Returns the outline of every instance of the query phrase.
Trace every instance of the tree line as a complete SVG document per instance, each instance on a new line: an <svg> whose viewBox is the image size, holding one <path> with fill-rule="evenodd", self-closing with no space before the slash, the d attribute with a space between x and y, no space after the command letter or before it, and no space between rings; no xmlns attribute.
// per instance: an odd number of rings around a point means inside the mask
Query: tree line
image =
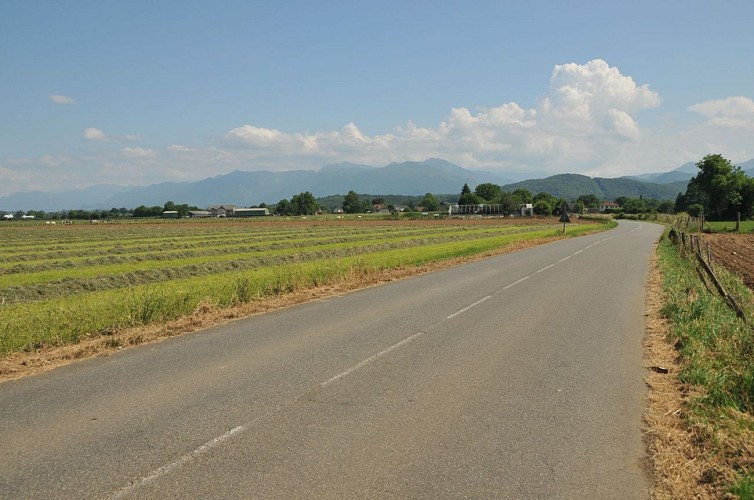
<svg viewBox="0 0 754 500"><path fill-rule="evenodd" d="M569 200L544 192L533 194L525 188L520 188L510 192L503 191L501 186L490 183L484 183L476 186L473 192L465 183L458 201L458 205L477 205L490 204L499 205L501 214L509 214L518 213L522 205L531 204L534 214L543 216L560 215L565 205L567 211L578 213L600 209L601 201L596 195L588 193ZM672 213L674 209L674 202L641 197L637 198L619 197L614 200L621 208L617 210L607 210L607 212L617 212L633 214L651 212Z"/></svg>
<svg viewBox="0 0 754 500"><path fill-rule="evenodd" d="M156 217L161 217L164 211L177 211L180 217L184 217L188 215L189 211L200 210L198 207L185 204L177 204L172 201L168 201L163 205L148 206L142 205L132 209L123 207L119 208L87 210L65 210L50 212L34 210L10 212L6 212L0 211L0 216L9 213L14 214L14 218L19 219L25 216L32 216L36 219L57 220L98 220L115 219L131 217L141 218Z"/></svg>
<svg viewBox="0 0 754 500"><path fill-rule="evenodd" d="M501 186L491 183L483 183L476 186L473 192L467 184L463 185L458 201L458 205L482 205L486 204L499 205L500 212L505 215L518 213L522 205L531 204L536 215L559 215L566 200L554 196L545 192L541 192L534 195L527 189L517 189L511 192L503 191ZM585 198L583 201L592 201Z"/></svg>
<svg viewBox="0 0 754 500"><path fill-rule="evenodd" d="M444 203L431 193L426 193L423 197L401 196L390 196L390 198L400 200L400 205L383 196L373 197L363 194L359 194L352 190L343 196L337 195L317 199L308 191L295 195L290 199L282 199L274 206L272 212L278 215L293 216L311 215L324 211L331 212L339 207L345 214L353 214L371 212L375 206L380 206L391 212L395 212L399 208L411 211L421 209L425 211L436 211L441 209Z"/></svg>
<svg viewBox="0 0 754 500"><path fill-rule="evenodd" d="M274 214L292 216L312 215L324 210L331 211L336 207L349 214L369 212L378 204L392 212L400 208L394 200L399 200L401 209L411 211L415 210L430 211L445 210L449 204L470 205L494 204L499 206L500 214L517 214L523 204L532 204L534 213L538 215L559 215L564 204L570 212L597 210L602 202L593 194L584 194L568 201L543 191L533 195L529 190L520 188L510 192L504 191L501 186L491 183L481 183L472 192L467 183L463 186L459 197L427 193L423 196L392 195L388 197L375 197L350 191L345 195L336 195L317 199L308 191L297 194L290 199L283 199L270 207ZM637 198L619 197L614 200L620 207L619 212L631 214L653 212L665 213L686 212L696 216L703 212L709 218L734 218L738 212L745 218L754 217L754 180L718 153L706 156L696 164L700 172L690 180L686 192L678 194L675 202L641 197ZM119 208L92 210L66 210L50 212L32 210L11 212L0 211L0 215L12 214L19 219L23 216L33 216L37 219L112 219L128 217L160 217L164 211L176 211L180 217L186 217L191 210L201 210L197 207L168 201L162 206L149 206L141 205L133 209ZM267 207L263 202L259 207Z"/></svg>
<svg viewBox="0 0 754 500"><path fill-rule="evenodd" d="M694 217L703 214L709 219L726 220L735 219L740 212L741 218L751 218L754 214L754 179L750 177L738 166L734 166L730 161L719 154L709 154L695 164L699 171L689 182L685 193L679 193L675 203L675 211L680 212L687 212Z"/></svg>

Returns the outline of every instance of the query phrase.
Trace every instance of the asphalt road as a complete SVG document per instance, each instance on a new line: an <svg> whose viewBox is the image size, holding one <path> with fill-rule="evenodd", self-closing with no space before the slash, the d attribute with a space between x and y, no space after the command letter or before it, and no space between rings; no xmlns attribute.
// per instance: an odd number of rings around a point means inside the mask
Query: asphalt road
<svg viewBox="0 0 754 500"><path fill-rule="evenodd" d="M536 498L647 498L649 483L642 467L643 352L644 285L650 253L662 230L659 226L625 221L613 231L555 243L236 322L102 358L88 360L33 377L0 384L0 498Z"/></svg>

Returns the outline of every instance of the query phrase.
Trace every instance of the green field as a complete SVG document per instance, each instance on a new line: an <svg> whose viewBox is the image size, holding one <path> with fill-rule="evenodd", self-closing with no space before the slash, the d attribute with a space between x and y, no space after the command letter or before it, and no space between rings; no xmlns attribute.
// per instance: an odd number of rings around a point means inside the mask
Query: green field
<svg viewBox="0 0 754 500"><path fill-rule="evenodd" d="M734 232L736 227L736 221L705 221L705 228L710 228L714 233ZM741 221L739 228L739 233L746 234L754 233L754 221Z"/></svg>
<svg viewBox="0 0 754 500"><path fill-rule="evenodd" d="M479 221L299 220L269 218L263 220L181 221L146 224L78 224L70 225L12 224L0 225L0 354L63 345L141 325L172 320L192 313L201 303L225 308L313 286L330 284L368 274L493 251L518 242L555 237L562 226L551 220L530 220L513 224L508 218ZM569 237L607 227L602 223L569 225Z"/></svg>

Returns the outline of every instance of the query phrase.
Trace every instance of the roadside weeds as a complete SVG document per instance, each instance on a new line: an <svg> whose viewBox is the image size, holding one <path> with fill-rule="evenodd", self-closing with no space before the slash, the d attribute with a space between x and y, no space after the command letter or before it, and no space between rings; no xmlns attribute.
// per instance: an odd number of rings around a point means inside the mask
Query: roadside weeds
<svg viewBox="0 0 754 500"><path fill-rule="evenodd" d="M680 368L677 351L669 341L670 329L667 320L662 317L661 311L664 301L660 271L657 264L657 254L653 251L646 295L646 317L645 358L648 370L645 381L649 389L644 419L646 426L644 437L649 456L650 472L653 479L651 497L659 499L684 498L715 498L711 493L696 485L696 480L708 466L695 449L693 436L686 428L682 416L686 409L686 402L683 394L689 389L682 385L678 379ZM667 373L651 368L667 368Z"/></svg>
<svg viewBox="0 0 754 500"><path fill-rule="evenodd" d="M684 341L679 335L687 333L692 326L685 323L673 325L662 308L679 307L663 289L663 275L658 265L659 255L656 251L652 257L651 270L647 286L645 353L647 393L647 407L644 414L646 444L650 473L653 480L651 496L658 499L693 498L701 499L716 498L752 498L749 479L754 461L753 421L751 416L730 406L713 403L703 385L689 381L689 365L692 361L683 357L696 355L680 349ZM699 309L700 291L689 283L681 295L681 306ZM721 377L710 370L705 377ZM692 272L689 279L696 279Z"/></svg>

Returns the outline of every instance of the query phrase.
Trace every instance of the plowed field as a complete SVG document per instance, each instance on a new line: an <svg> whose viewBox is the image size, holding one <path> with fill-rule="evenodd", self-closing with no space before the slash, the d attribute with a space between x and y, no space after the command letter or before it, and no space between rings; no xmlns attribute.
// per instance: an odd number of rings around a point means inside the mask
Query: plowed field
<svg viewBox="0 0 754 500"><path fill-rule="evenodd" d="M750 289L754 289L754 234L708 234L703 237L704 244L709 244L713 255L714 263L723 265L732 272L740 276Z"/></svg>

